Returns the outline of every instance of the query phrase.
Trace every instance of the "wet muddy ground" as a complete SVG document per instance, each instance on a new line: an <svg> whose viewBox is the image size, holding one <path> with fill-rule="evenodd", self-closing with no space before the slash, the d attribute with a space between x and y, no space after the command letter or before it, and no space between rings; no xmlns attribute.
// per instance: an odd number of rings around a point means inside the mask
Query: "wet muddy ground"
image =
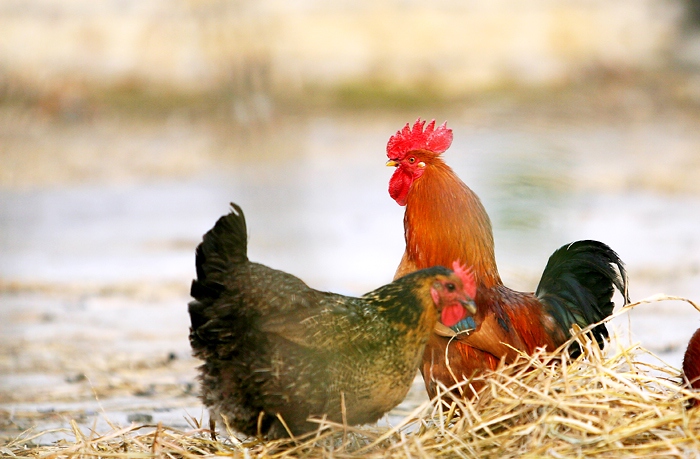
<svg viewBox="0 0 700 459"><path fill-rule="evenodd" d="M391 170L384 167L386 139L404 124L420 116L448 120L456 139L444 158L481 197L493 220L500 273L510 287L533 291L550 254L561 245L579 239L598 239L612 246L627 264L633 301L661 292L700 300L700 117L695 109L655 105L651 95L633 93L613 114L603 109L580 111L575 102L555 109L548 100L526 105L503 99L416 113L274 115L264 123L241 125L217 118L196 119L180 114L142 118L106 113L64 120L18 106L0 107L0 438L59 428L34 440L42 444L66 436L72 419L86 432L137 423L158 423L184 428L206 418L196 396L196 361L189 355L187 306L189 283L194 275L194 247L233 200L241 205L248 217L251 259L295 274L316 288L358 295L390 281L403 250L402 209L390 199L386 190ZM685 303L665 301L642 306L613 322L621 340L638 342L677 368L687 340L700 323L700 313ZM418 379L408 399L392 414L398 416L425 399Z"/></svg>

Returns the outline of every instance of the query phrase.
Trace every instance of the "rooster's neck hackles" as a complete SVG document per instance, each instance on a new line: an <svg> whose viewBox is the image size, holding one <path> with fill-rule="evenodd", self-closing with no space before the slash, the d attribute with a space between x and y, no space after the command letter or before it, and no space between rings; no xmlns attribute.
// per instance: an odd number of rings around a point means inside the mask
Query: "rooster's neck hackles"
<svg viewBox="0 0 700 459"><path fill-rule="evenodd" d="M471 266L480 284L488 288L502 284L496 265L492 229L490 220L478 196L458 178L456 174L437 156L426 169L422 176L413 183L408 194L404 222L407 257L420 269L436 265L449 266L456 260L467 266Z"/></svg>

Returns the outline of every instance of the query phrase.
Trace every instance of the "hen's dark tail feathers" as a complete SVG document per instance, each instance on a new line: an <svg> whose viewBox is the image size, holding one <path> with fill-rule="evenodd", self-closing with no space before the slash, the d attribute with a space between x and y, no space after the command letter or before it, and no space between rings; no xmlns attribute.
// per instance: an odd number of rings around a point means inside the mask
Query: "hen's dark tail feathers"
<svg viewBox="0 0 700 459"><path fill-rule="evenodd" d="M611 300L616 287L620 292L626 304L630 302L627 290L627 277L624 265L617 254L605 244L597 241L585 240L565 245L553 253L546 266L536 292L537 296L547 308L550 315L555 318L561 327L568 332L574 323L584 328L609 316L613 312L614 304ZM609 335L605 324L594 327L592 333L601 348ZM576 342L569 350L575 357L580 350Z"/></svg>
<svg viewBox="0 0 700 459"><path fill-rule="evenodd" d="M204 235L203 240L196 249L196 265L197 279L192 282L190 294L197 301L192 301L189 305L189 310L194 331L207 321L203 314L203 310L215 301L225 289L224 283L231 266L247 262L247 230L245 218L242 210L238 205L231 203L232 211L227 215L220 218L212 229Z"/></svg>

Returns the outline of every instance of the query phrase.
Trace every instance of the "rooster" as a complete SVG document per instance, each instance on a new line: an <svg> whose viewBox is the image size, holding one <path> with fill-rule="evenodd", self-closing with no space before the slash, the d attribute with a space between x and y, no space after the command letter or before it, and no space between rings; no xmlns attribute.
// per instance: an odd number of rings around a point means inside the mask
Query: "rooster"
<svg viewBox="0 0 700 459"><path fill-rule="evenodd" d="M434 120L427 125L419 119L412 127L408 124L391 137L387 145L388 166L397 167L389 182L389 195L400 205L406 207L404 218L405 251L394 278L428 267L458 260L472 267L477 283L477 315L464 319L453 331L466 331L450 338L448 333L432 333L426 348L421 369L430 397L436 396L438 382L448 387L497 367L501 360L512 361L519 351L531 354L540 347L553 351L569 339L572 326L586 327L600 321L611 314L614 307L612 297L616 287L628 303L626 271L622 262L616 253L605 244L595 241L578 241L558 249L550 258L535 293L516 292L503 285L496 264L491 222L478 196L466 186L440 156L451 144L453 136L446 123L436 128ZM605 325L601 324L592 329L592 334L601 346L608 335ZM480 385L474 384L472 389L477 392Z"/></svg>
<svg viewBox="0 0 700 459"><path fill-rule="evenodd" d="M231 427L247 435L261 434L271 438L304 434L319 426L307 419L313 417L354 424L373 422L402 401L416 375L426 342L438 319L446 329L474 314L475 281L470 271L454 264L453 271L440 266L415 272L357 298L314 290L294 276L248 260L246 222L241 208L232 203L233 211L220 219L204 237L196 252L197 279L192 282L189 310L191 321L190 340L195 356L205 361L199 368L203 403L209 408L212 419L222 415Z"/></svg>

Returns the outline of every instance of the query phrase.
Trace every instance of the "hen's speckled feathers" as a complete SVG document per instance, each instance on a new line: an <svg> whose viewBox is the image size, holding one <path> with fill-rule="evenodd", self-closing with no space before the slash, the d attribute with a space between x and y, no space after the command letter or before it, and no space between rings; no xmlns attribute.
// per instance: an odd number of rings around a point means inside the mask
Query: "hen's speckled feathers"
<svg viewBox="0 0 700 459"><path fill-rule="evenodd" d="M358 298L317 291L292 275L247 260L245 220L241 208L232 203L233 212L219 220L197 249L197 280L193 281L191 293L195 300L188 305L192 323L190 339L194 355L205 361L201 367L202 399L213 414L224 414L233 428L250 435L261 433L273 437L286 436L286 431L275 415L280 414L294 435L316 429L317 424L306 422L309 416L325 417L341 423L344 402L347 424L373 422L403 399L415 376L426 341L438 317L438 312L429 292L436 280L447 278L459 284L459 277L446 268L437 267L417 272Z"/></svg>

